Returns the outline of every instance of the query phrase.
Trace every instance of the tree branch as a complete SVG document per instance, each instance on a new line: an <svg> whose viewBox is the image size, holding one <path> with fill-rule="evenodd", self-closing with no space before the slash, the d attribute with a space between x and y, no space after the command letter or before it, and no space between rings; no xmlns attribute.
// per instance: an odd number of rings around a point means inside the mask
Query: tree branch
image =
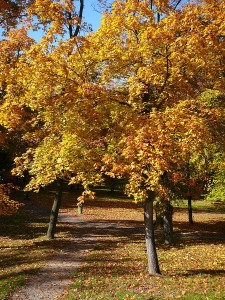
<svg viewBox="0 0 225 300"><path fill-rule="evenodd" d="M178 0L178 1L174 7L174 10L176 10L176 9L181 2L183 0Z"/></svg>
<svg viewBox="0 0 225 300"><path fill-rule="evenodd" d="M84 4L84 0L80 0L80 4L79 17L79 22L76 27L75 31L73 35L73 37L76 37L79 33L81 27L81 23L83 15Z"/></svg>

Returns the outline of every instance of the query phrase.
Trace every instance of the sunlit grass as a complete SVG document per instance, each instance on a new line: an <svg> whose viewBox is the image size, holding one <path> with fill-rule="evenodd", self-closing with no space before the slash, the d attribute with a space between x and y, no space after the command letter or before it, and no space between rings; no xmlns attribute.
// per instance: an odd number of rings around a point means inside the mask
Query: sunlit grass
<svg viewBox="0 0 225 300"><path fill-rule="evenodd" d="M201 200L192 200L192 208L197 211L201 210L212 211L210 210L217 211L224 211L225 213L225 202L223 201L219 201ZM187 209L188 205L188 201L186 200L177 200L172 202L174 207Z"/></svg>
<svg viewBox="0 0 225 300"><path fill-rule="evenodd" d="M211 299L225 299L225 271L223 262L224 258L225 248L224 244L212 245L213 244L191 245L179 245L166 249L158 248L159 258L163 277L150 277L146 270L146 261L144 243L132 243L132 240L129 244L117 243L113 249L104 244L101 250L98 245L98 250L94 250L78 273L74 274L74 282L66 299L80 299L84 300L93 299L97 300L102 299L180 299Z"/></svg>
<svg viewBox="0 0 225 300"><path fill-rule="evenodd" d="M212 299L225 299L225 248L224 239L220 240L220 238L223 234L225 225L225 220L223 212L220 213L211 211L210 203L201 207L200 203L195 203L199 209L195 210L194 215L195 224L191 226L188 223L188 215L186 209L175 208L174 218L175 222L175 234L181 232L186 232L188 235L184 237L177 235L172 246L167 246L163 244L161 238L157 240L157 244L159 260L162 276L154 277L149 276L147 270L147 261L143 236L136 236L131 234L129 238L124 239L123 235L119 236L110 236L106 239L98 242L95 248L87 258L83 266L74 276L74 282L70 289L66 300L113 299L119 300L128 299L144 300L157 299L181 299L186 300L191 299L195 300ZM130 205L122 207L118 205L111 205L98 203L96 206L86 204L86 211L83 218L92 220L100 218L107 220L107 218L114 221L123 222L127 221L130 227L130 220L134 220L137 222L143 221L143 212L141 208ZM193 235L200 237L193 239ZM200 234L204 235L202 239Z"/></svg>

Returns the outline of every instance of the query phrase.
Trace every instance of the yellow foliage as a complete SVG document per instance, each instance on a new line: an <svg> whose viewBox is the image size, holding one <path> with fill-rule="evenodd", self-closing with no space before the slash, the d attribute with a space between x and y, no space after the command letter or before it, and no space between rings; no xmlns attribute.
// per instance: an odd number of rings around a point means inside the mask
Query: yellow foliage
<svg viewBox="0 0 225 300"><path fill-rule="evenodd" d="M24 139L28 144L27 151L16 160L15 172L21 175L25 169L33 177L28 187L37 189L59 178L70 179L70 183L81 182L86 187L101 180L102 171L113 176L127 176L129 180L129 193L133 193L137 199L147 196L147 191L152 189L165 193L160 181L163 172L177 173L195 153L202 154L214 141L213 125L222 119L219 106L212 109L199 95L211 88L223 92L225 80L223 59L225 55L224 28L225 11L223 1L219 3L204 0L201 5L194 2L177 11L173 10L171 1L154 1L157 11L165 13L160 22L156 23L154 11L149 7L149 1L130 0L126 1L115 1L110 12L104 14L101 26L98 31L85 37L78 37L56 42L56 34L63 38L66 22L65 9L73 9L71 1L46 1L35 0L29 14L36 13L38 18L47 25L46 33L40 42L34 44L28 39L23 30L13 31L9 41L2 42L4 59L0 60L3 67L1 82L6 92L0 114L3 125L12 130L18 127ZM23 47L23 56L15 58L15 51L20 43ZM10 67L4 61L9 56L14 59Z"/></svg>

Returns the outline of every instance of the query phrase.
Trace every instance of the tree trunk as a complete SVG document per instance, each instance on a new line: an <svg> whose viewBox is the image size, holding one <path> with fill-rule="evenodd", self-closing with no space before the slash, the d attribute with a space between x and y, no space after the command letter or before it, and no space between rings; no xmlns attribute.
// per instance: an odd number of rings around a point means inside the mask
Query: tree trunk
<svg viewBox="0 0 225 300"><path fill-rule="evenodd" d="M57 181L57 189L55 194L55 198L53 204L50 217L49 225L47 233L47 237L50 239L54 239L54 237L57 221L58 217L58 213L60 208L62 196L63 182L63 180L59 179Z"/></svg>
<svg viewBox="0 0 225 300"><path fill-rule="evenodd" d="M168 202L165 211L163 215L163 227L165 238L165 244L172 244L173 240L173 223L172 219L173 213L173 208L169 201Z"/></svg>
<svg viewBox="0 0 225 300"><path fill-rule="evenodd" d="M157 227L163 228L163 218L161 212L160 214L156 212L156 217L155 224L153 224Z"/></svg>
<svg viewBox="0 0 225 300"><path fill-rule="evenodd" d="M188 210L189 224L193 224L194 222L193 221L192 206L192 197L190 196L188 196Z"/></svg>
<svg viewBox="0 0 225 300"><path fill-rule="evenodd" d="M144 213L145 232L146 246L147 250L148 266L148 270L150 275L155 275L160 274L160 270L159 267L157 254L156 250L154 234L153 217L153 206L154 192L149 192L149 197L145 200Z"/></svg>

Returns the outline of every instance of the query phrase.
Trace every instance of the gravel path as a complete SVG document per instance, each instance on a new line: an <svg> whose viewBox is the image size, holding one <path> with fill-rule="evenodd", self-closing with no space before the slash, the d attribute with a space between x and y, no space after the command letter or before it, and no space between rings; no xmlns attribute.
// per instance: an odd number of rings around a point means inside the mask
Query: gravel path
<svg viewBox="0 0 225 300"><path fill-rule="evenodd" d="M89 222L81 220L79 217L71 216L65 213L59 213L59 222L73 223L77 225L72 239L68 243L62 252L55 256L52 260L48 261L44 267L35 275L31 275L24 286L19 290L14 293L11 297L7 298L9 300L45 300L62 299L63 296L66 295L68 286L72 283L72 274L80 267L85 256L94 246L99 239L110 234L113 234L119 236L129 235L131 232L135 234L135 230L139 234L141 228L135 228L116 223L98 222Z"/></svg>

